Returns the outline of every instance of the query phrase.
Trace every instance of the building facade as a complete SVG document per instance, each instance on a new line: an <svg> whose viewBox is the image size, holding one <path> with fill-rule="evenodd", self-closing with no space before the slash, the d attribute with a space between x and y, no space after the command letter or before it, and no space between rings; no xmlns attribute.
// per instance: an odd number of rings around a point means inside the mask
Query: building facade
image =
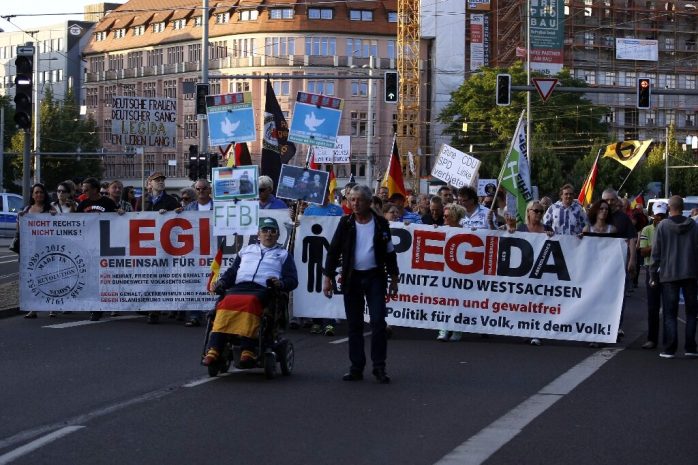
<svg viewBox="0 0 698 465"><path fill-rule="evenodd" d="M375 175L385 170L395 128L397 105L383 102L383 79L368 80L370 74L382 78L384 72L396 68L396 41L397 5L395 0L337 2L276 0L269 2L262 0L210 1L208 16L208 76L211 95L251 90L259 140L248 144L254 160L258 163L261 151L266 76L270 74L277 99L288 120L292 118L293 104L298 90L343 98L345 103L339 134L351 136L351 165L337 165L335 170L340 179L354 173L361 181L366 169L369 120L373 122L372 152L377 155L372 164ZM105 151L105 177L137 182L142 173L141 162L146 172L161 170L181 185L189 184L187 173L190 145L199 145L200 127L195 110L195 84L201 81L203 16L201 2L196 0L169 0L165 9L161 0L131 0L108 15L95 26L92 38L84 51L86 66L84 100L88 113L98 122ZM131 148L115 145L111 132L111 99L116 95L177 98L177 144L175 149L145 148L143 158L122 155ZM292 163L301 164L305 159L305 147L300 147ZM368 115L370 82L373 86L372 118Z"/></svg>

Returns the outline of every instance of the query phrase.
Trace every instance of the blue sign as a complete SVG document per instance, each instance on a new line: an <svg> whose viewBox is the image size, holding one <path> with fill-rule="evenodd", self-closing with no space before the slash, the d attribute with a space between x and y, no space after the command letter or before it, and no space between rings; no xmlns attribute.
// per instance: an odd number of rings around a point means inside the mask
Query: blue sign
<svg viewBox="0 0 698 465"><path fill-rule="evenodd" d="M210 146L222 146L234 142L246 142L256 140L256 133L252 103L252 95L250 91L241 93L207 96L206 98Z"/></svg>
<svg viewBox="0 0 698 465"><path fill-rule="evenodd" d="M323 147L334 148L336 143L343 106L343 99L302 92L298 92L294 108L288 141Z"/></svg>

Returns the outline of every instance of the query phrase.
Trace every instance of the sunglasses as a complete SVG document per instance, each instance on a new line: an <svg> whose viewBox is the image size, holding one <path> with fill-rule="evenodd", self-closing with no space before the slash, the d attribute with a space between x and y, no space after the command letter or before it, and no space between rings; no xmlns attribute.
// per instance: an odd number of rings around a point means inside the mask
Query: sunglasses
<svg viewBox="0 0 698 465"><path fill-rule="evenodd" d="M528 211L532 211L532 212L541 214L545 211L541 209L531 209Z"/></svg>

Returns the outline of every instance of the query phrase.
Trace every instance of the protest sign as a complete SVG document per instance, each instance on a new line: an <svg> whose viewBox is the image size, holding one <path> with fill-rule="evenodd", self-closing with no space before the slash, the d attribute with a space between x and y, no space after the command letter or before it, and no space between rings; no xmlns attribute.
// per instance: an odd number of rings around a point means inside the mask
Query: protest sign
<svg viewBox="0 0 698 465"><path fill-rule="evenodd" d="M207 96L206 99L210 146L220 146L235 142L246 142L256 140L256 134L251 92L241 92L237 93Z"/></svg>
<svg viewBox="0 0 698 465"><path fill-rule="evenodd" d="M277 190L277 197L293 200L302 200L310 203L323 204L329 176L329 173L325 171L287 165L282 165L279 183Z"/></svg>
<svg viewBox="0 0 698 465"><path fill-rule="evenodd" d="M19 219L22 232L22 253L20 257L20 309L43 311L108 311L209 310L216 299L207 293L206 285L216 250L210 211L186 211L179 214L153 212L118 214L106 213L97 215L53 216L49 214L26 214ZM236 254L243 245L257 241L256 230L254 235L227 236L224 242L222 272L232 265ZM287 247L292 227L288 210L264 210L260 216L275 218L281 227L279 242Z"/></svg>
<svg viewBox="0 0 698 465"><path fill-rule="evenodd" d="M294 109L288 140L294 142L323 147L335 148L344 101L338 98L303 92L298 92Z"/></svg>
<svg viewBox="0 0 698 465"><path fill-rule="evenodd" d="M247 165L238 167L229 167L213 168L212 173L212 190L214 200L252 199L258 197L258 167L255 165Z"/></svg>
<svg viewBox="0 0 698 465"><path fill-rule="evenodd" d="M431 172L432 176L458 188L465 186L472 186L477 176L480 164L479 160L444 143L439 152L438 157Z"/></svg>
<svg viewBox="0 0 698 465"><path fill-rule="evenodd" d="M497 189L497 179L478 179L478 183L477 194L479 196L494 196Z"/></svg>
<svg viewBox="0 0 698 465"><path fill-rule="evenodd" d="M243 200L239 201L223 201L215 202L213 209L213 236L224 236L236 234L251 235L256 234L258 229L259 203L257 200Z"/></svg>
<svg viewBox="0 0 698 465"><path fill-rule="evenodd" d="M623 240L612 238L586 238L582 240L572 236L548 236L544 234L516 233L483 230L469 231L456 228L390 223L400 271L398 296L387 301L388 325L528 337L615 343L623 296L625 244ZM326 252L340 218L334 217L302 217L295 247L295 258L299 276L299 287L294 294L294 315L298 317L323 318L342 318L344 314L341 277L333 281L336 294L329 300L322 293L322 276L318 271L324 264ZM604 259L604 267L596 266L600 256Z"/></svg>
<svg viewBox="0 0 698 465"><path fill-rule="evenodd" d="M350 163L350 157L351 149L350 136L337 136L336 140L336 144L334 148L316 147L314 150L314 159L315 163L336 164L346 164Z"/></svg>
<svg viewBox="0 0 698 465"><path fill-rule="evenodd" d="M115 96L111 102L111 144L123 146L155 147L176 148L176 127L177 103L176 99Z"/></svg>

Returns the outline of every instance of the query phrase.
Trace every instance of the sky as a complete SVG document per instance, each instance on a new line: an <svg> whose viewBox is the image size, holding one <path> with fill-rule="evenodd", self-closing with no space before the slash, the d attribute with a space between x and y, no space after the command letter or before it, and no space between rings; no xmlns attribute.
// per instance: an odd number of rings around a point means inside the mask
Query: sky
<svg viewBox="0 0 698 465"><path fill-rule="evenodd" d="M59 23L70 19L77 20L83 20L82 12L85 4L101 3L99 0L2 0L3 5L0 9L0 16L17 15L16 17L9 20L0 17L0 28L7 32L22 30L32 30L42 26ZM114 3L125 3L127 0L115 0ZM73 15L67 16L58 15L64 13L73 13ZM33 15L31 16L20 16L22 15Z"/></svg>

